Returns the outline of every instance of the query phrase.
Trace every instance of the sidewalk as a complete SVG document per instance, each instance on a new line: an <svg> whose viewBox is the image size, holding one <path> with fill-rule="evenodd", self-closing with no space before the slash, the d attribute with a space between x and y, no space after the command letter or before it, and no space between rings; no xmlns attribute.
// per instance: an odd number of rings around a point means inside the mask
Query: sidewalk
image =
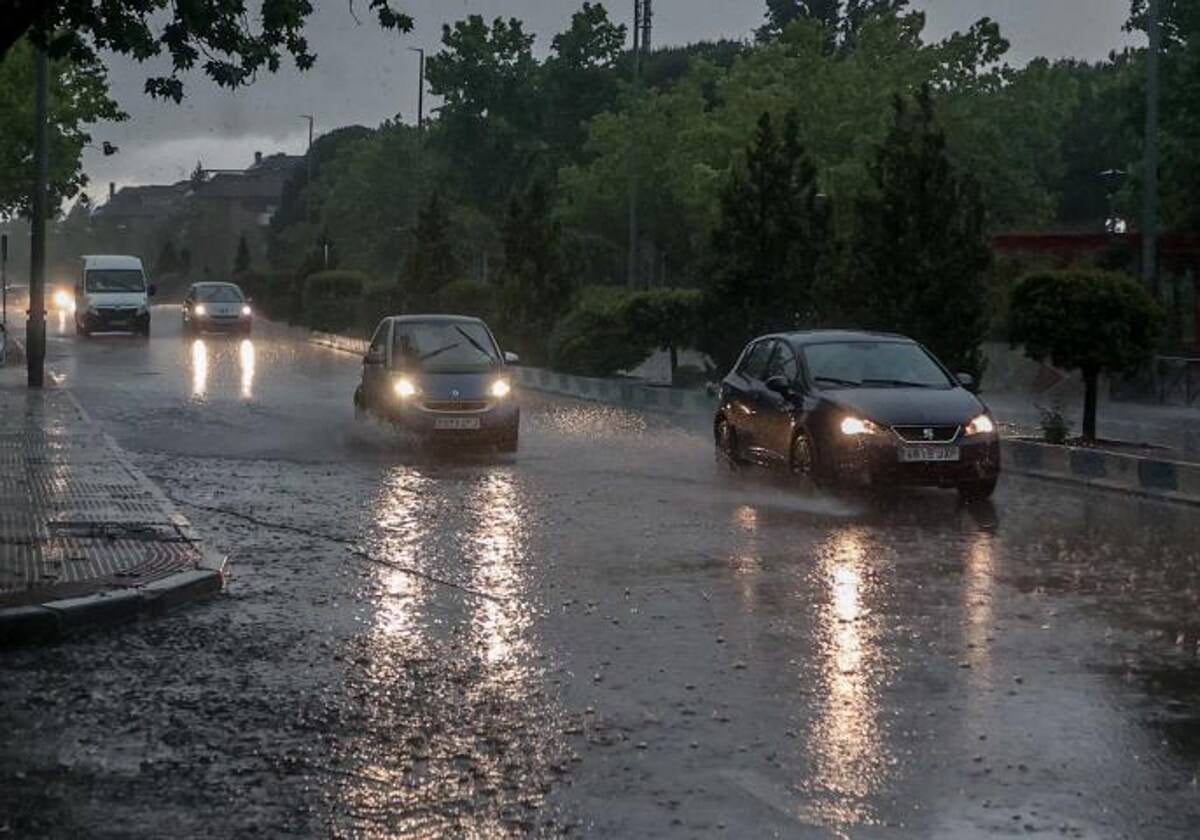
<svg viewBox="0 0 1200 840"><path fill-rule="evenodd" d="M24 367L0 367L0 644L60 636L83 625L114 622L161 611L179 603L219 592L224 582L224 561L205 552L187 521L88 416L67 390L54 387L50 380L41 392L26 389Z"/></svg>

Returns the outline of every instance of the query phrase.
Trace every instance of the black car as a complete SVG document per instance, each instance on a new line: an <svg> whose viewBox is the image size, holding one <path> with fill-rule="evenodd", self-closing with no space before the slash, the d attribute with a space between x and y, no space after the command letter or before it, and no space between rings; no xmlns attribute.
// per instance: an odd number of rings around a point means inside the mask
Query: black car
<svg viewBox="0 0 1200 840"><path fill-rule="evenodd" d="M970 389L972 377L952 374L922 345L904 336L856 332L815 331L765 336L750 343L722 384L714 428L719 455L734 463L750 462L783 466L822 485L891 484L956 487L965 498L987 498L994 492L1000 472L999 438L988 408Z"/></svg>

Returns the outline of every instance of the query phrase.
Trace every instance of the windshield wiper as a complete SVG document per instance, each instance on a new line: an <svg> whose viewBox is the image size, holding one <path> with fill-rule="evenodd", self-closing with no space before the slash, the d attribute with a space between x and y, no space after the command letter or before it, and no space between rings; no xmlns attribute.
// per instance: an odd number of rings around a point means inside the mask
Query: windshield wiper
<svg viewBox="0 0 1200 840"><path fill-rule="evenodd" d="M480 343L460 326L456 326L455 328L463 337L467 339L470 344L483 355L494 361L492 355Z"/></svg>
<svg viewBox="0 0 1200 840"><path fill-rule="evenodd" d="M425 354L419 357L418 362L424 362L437 356L461 346L461 343L456 342Z"/></svg>
<svg viewBox="0 0 1200 840"><path fill-rule="evenodd" d="M861 387L862 383L855 381L840 379L835 377L823 376L815 376L813 381L848 387Z"/></svg>
<svg viewBox="0 0 1200 840"><path fill-rule="evenodd" d="M892 379L868 379L863 381L863 384L880 384L898 388L905 387L928 389L937 387L931 384Z"/></svg>

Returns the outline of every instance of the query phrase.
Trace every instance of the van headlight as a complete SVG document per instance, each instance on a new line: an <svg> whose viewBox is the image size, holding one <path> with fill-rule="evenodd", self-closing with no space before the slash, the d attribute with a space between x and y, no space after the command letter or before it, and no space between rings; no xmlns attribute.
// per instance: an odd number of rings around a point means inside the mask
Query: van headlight
<svg viewBox="0 0 1200 840"><path fill-rule="evenodd" d="M196 305L194 309L194 314L201 317L207 315L207 307L202 303Z"/></svg>
<svg viewBox="0 0 1200 840"><path fill-rule="evenodd" d="M492 396L498 399L503 399L511 393L511 384L506 380L500 379L493 383L490 390Z"/></svg>
<svg viewBox="0 0 1200 840"><path fill-rule="evenodd" d="M968 436L993 434L996 429L994 421L986 414L982 414L972 420L965 428L965 434Z"/></svg>
<svg viewBox="0 0 1200 840"><path fill-rule="evenodd" d="M417 394L417 389L414 383L405 376L396 380L393 387L396 394L399 398L404 399L411 398Z"/></svg>

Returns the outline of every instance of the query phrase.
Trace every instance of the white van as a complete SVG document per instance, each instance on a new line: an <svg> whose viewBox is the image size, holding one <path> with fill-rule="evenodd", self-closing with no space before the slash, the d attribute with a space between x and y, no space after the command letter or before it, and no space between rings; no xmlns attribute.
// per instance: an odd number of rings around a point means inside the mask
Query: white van
<svg viewBox="0 0 1200 840"><path fill-rule="evenodd" d="M88 255L82 257L82 270L75 287L75 323L78 336L86 337L95 332L125 331L149 337L150 332L150 319L149 298L155 294L155 287L148 283L141 259L131 256L107 255Z"/></svg>

